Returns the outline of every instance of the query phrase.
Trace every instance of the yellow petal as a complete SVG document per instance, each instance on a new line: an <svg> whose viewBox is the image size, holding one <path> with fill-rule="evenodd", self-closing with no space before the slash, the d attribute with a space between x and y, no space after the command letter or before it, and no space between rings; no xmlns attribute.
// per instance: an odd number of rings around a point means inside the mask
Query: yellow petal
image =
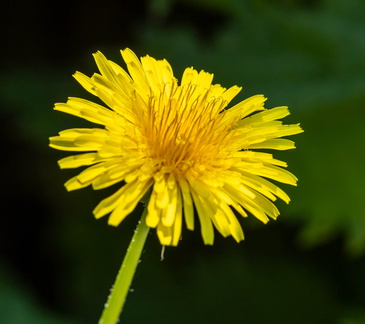
<svg viewBox="0 0 365 324"><path fill-rule="evenodd" d="M166 246L171 245L172 239L172 231L171 227L166 227L161 223L159 223L157 227L157 233L159 240L161 244Z"/></svg>
<svg viewBox="0 0 365 324"><path fill-rule="evenodd" d="M206 207L203 202L201 197L197 194L195 193L195 189L191 190L193 200L197 210L201 226L201 232L203 239L204 243L208 245L213 245L214 239L214 233L212 223L208 214L207 211Z"/></svg>
<svg viewBox="0 0 365 324"><path fill-rule="evenodd" d="M179 241L181 237L182 225L182 204L180 192L177 197L177 201L176 210L175 220L173 224L173 230L172 245L177 246Z"/></svg>
<svg viewBox="0 0 365 324"><path fill-rule="evenodd" d="M73 76L87 91L94 95L96 95L95 88L95 86L91 79L82 73L80 72L76 72Z"/></svg>
<svg viewBox="0 0 365 324"><path fill-rule="evenodd" d="M142 66L136 55L129 49L128 48L120 52L122 55L124 60L127 65L128 70L134 82L134 86L137 91L141 93L147 94L150 92L149 87L147 80L146 75Z"/></svg>
<svg viewBox="0 0 365 324"><path fill-rule="evenodd" d="M120 197L120 201L119 205L115 208L109 217L108 222L109 225L118 226L123 220L127 216L134 210L139 202L145 194L152 184L152 179L143 183L137 181L134 183L126 184L125 187L128 186L128 188L124 191Z"/></svg>
<svg viewBox="0 0 365 324"><path fill-rule="evenodd" d="M146 218L146 223L148 227L154 228L157 226L160 221L161 215L161 209L156 206L156 192L154 191L152 191L149 202L148 203L147 209L148 211Z"/></svg>
<svg viewBox="0 0 365 324"><path fill-rule="evenodd" d="M187 228L190 230L194 230L194 215L193 202L192 200L189 186L186 180L182 177L181 176L178 180L181 191L183 203L184 216Z"/></svg>

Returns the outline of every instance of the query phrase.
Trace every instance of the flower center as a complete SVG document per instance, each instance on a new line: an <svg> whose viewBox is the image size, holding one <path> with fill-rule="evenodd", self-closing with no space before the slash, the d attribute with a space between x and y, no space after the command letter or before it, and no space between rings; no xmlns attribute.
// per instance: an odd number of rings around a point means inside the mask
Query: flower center
<svg viewBox="0 0 365 324"><path fill-rule="evenodd" d="M168 168L170 172L183 173L192 168L199 172L214 167L221 167L228 155L229 142L232 136L232 124L223 123L225 112L223 108L228 104L221 97L217 98L211 96L210 91L193 84L187 84L183 86L174 86L166 85L158 97L151 93L148 104L147 116L142 124L149 158L153 159L160 168Z"/></svg>

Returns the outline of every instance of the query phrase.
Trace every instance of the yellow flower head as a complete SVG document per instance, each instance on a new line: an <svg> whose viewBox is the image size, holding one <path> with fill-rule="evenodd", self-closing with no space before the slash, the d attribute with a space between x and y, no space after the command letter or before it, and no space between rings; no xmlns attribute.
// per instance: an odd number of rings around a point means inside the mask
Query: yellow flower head
<svg viewBox="0 0 365 324"><path fill-rule="evenodd" d="M224 237L232 235L238 243L244 236L236 214L246 217L248 212L265 223L271 218L275 219L280 213L272 202L278 197L288 203L290 198L278 187L264 178L275 180L287 184L296 185L296 177L284 169L286 163L273 158L271 154L254 151L258 149L270 149L283 150L295 148L294 142L282 137L303 132L299 125L283 125L280 119L290 114L287 107L278 107L268 110L264 108L265 96L259 95L253 96L228 109L226 107L242 88L236 86L226 89L219 85L212 85L213 75L202 71L198 72L192 68L185 69L180 85L174 76L170 64L165 60L156 60L148 55L139 60L129 48L121 51L129 73L99 52L93 55L101 74L96 73L90 78L79 72L73 76L85 89L102 100L109 108L81 98L69 98L67 103L57 103L54 109L86 119L104 127L70 129L60 132L58 136L50 138L50 146L59 150L85 152L59 160L60 168L89 167L65 183L67 190L75 190L91 185L95 189L101 189L120 182L121 187L111 196L100 202L93 212L96 218L109 214L109 224L116 226L133 210L144 195L149 192L146 223L150 228L156 228L161 245L177 245L180 238L183 220L190 231L194 229L194 205L200 222L202 236L205 244L213 244L214 236L213 225Z"/></svg>

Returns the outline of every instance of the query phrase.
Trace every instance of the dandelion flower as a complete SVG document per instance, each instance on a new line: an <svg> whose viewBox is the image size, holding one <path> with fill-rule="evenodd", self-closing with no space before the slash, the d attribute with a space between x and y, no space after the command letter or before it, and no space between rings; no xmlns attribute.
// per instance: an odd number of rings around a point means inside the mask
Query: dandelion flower
<svg viewBox="0 0 365 324"><path fill-rule="evenodd" d="M262 149L286 150L294 148L294 142L283 137L303 132L298 124L285 125L279 120L290 114L287 107L264 108L265 97L261 95L252 96L229 108L228 104L242 89L236 85L227 89L217 84L212 84L213 74L191 68L185 69L180 84L174 76L171 66L166 60L156 60L148 55L139 60L129 48L121 51L129 73L97 51L94 57L100 73L96 73L90 78L79 72L74 73L75 79L90 93L101 99L105 106L81 98L69 98L67 103L57 103L53 109L85 119L102 127L96 128L80 128L64 130L57 136L50 138L50 146L56 149L83 153L60 159L59 164L62 169L88 166L85 170L65 183L67 190L76 190L90 185L95 189L101 189L119 183L119 187L114 194L100 202L93 212L96 218L110 214L108 224L117 226L133 211L140 200L148 193L146 225L151 228L156 228L158 237L162 245L178 245L184 223L189 230L194 230L196 219L200 222L201 234L205 244L214 244L214 228L225 237L231 235L238 242L245 238L238 218L250 214L265 223L271 218L275 220L280 213L273 202L278 198L288 203L289 196L270 180L296 186L297 178L285 169L286 163L276 159L271 154L256 151Z"/></svg>

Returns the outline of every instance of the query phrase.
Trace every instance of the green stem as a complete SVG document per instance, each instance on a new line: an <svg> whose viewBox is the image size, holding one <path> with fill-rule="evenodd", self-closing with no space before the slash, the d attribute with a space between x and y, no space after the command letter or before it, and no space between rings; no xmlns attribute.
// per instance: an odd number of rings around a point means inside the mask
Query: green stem
<svg viewBox="0 0 365 324"><path fill-rule="evenodd" d="M124 304L134 275L149 231L149 227L146 224L145 219L147 212L147 208L145 207L140 221L135 231L120 269L117 276L111 293L109 296L98 324L113 324L117 323Z"/></svg>

